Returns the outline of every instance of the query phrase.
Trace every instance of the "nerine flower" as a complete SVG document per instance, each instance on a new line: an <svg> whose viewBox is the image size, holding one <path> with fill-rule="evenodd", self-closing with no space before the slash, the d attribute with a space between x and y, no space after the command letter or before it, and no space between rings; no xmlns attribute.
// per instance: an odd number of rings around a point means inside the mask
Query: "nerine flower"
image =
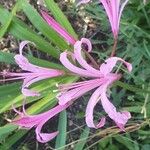
<svg viewBox="0 0 150 150"><path fill-rule="evenodd" d="M13 78L7 80L10 80L23 79L22 90L23 95L28 96L39 96L40 94L38 92L34 91L28 89L29 86L34 83L41 80L54 77L63 75L64 73L63 71L55 69L50 69L42 67L37 66L30 63L27 58L23 56L22 51L24 47L30 41L24 41L20 43L19 52L20 53L14 56L16 62L22 70L26 71L28 72L20 73L4 72L0 74L3 74L3 76L11 77Z"/></svg>
<svg viewBox="0 0 150 150"><path fill-rule="evenodd" d="M29 115L25 112L24 105L23 108L23 112L20 112L15 109L14 109L20 116L21 117L17 119L12 121L11 123L19 126L23 128L30 129L34 127L35 128L36 138L39 142L44 143L45 143L51 140L57 136L59 132L58 131L51 133L42 133L41 131L44 124L50 119L59 113L64 110L68 107L69 107L69 105L71 104L67 103L64 105L58 105L55 107L46 112L36 115Z"/></svg>
<svg viewBox="0 0 150 150"><path fill-rule="evenodd" d="M112 30L114 38L115 39L119 38L118 37L119 29L120 20L122 13L123 10L128 1L129 0L99 0L102 4L106 12L109 19L109 20ZM80 0L77 5L79 5L83 3L87 3L91 1L89 0Z"/></svg>
<svg viewBox="0 0 150 150"><path fill-rule="evenodd" d="M131 116L129 112L117 112L116 108L115 107L109 100L107 94L107 90L110 85L115 81L120 79L121 78L121 74L115 73L113 73L113 68L117 65L115 64L119 61L126 65L127 68L130 73L132 69L132 65L122 59L117 57L111 57L106 60L100 67L98 70L89 65L85 60L82 55L82 44L86 44L88 47L88 51L91 51L91 45L89 40L82 37L81 41L77 41L74 46L74 53L72 53L73 56L81 67L78 67L72 63L71 62L67 57L67 52L63 52L60 57L60 60L63 65L72 72L78 75L83 77L90 78L90 79L83 81L70 84L59 85L60 93L57 97L58 97L59 103L61 105L63 105L71 101L75 100L86 93L87 92L93 89L96 89L94 93L92 95L88 103L86 110L86 122L89 127L96 128L102 127L105 123L105 117L103 117L97 125L94 124L93 117L93 111L96 104L100 101L105 111L108 115L116 124L120 129L124 130L124 126L127 122L128 120Z"/></svg>
<svg viewBox="0 0 150 150"><path fill-rule="evenodd" d="M129 0L100 0L100 1L105 9L106 12L109 19L109 21L111 25L112 31L115 39L119 38L118 37L119 28L120 20L122 13L123 10L128 1Z"/></svg>
<svg viewBox="0 0 150 150"><path fill-rule="evenodd" d="M44 11L41 10L41 13L46 22L48 23L50 27L54 29L58 34L66 40L69 44L74 45L76 41L76 39L69 34L61 25L57 22L49 15Z"/></svg>

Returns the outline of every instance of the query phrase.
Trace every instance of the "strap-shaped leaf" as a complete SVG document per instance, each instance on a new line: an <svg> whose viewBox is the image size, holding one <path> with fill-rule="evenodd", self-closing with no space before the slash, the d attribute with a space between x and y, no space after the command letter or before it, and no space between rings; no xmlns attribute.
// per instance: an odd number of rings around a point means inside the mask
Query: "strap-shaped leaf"
<svg viewBox="0 0 150 150"><path fill-rule="evenodd" d="M34 57L30 55L27 55L28 60L33 64L43 67L58 69L62 70L65 69L62 65L51 62L49 62L49 61ZM11 53L4 52L0 52L0 62L2 62L8 64L16 64L14 58L15 55Z"/></svg>
<svg viewBox="0 0 150 150"><path fill-rule="evenodd" d="M65 149L64 145L65 147L67 132L67 115L66 110L65 110L61 112L59 116L59 120L58 127L59 134L56 139L55 149L65 150L63 149Z"/></svg>
<svg viewBox="0 0 150 150"><path fill-rule="evenodd" d="M22 21L15 17L14 16L11 24L9 28L9 31L12 35L21 40L28 40L34 42L39 50L40 50L47 53L56 58L60 58L59 57L60 52L49 43L46 41L40 36L35 32L30 29L27 25L22 22ZM5 9L1 7L0 8L0 21L2 24L3 26L6 22L7 19L8 21L9 15L10 13Z"/></svg>
<svg viewBox="0 0 150 150"><path fill-rule="evenodd" d="M74 150L83 150L84 147L86 143L86 141L89 135L90 131L90 130L87 126L82 133L81 132L80 138L77 144L75 145Z"/></svg>
<svg viewBox="0 0 150 150"><path fill-rule="evenodd" d="M19 7L20 2L19 4L20 0L19 2L17 2L12 10L12 11L9 15L8 19L4 25L3 23L3 25L0 29L0 38L4 36L4 35L7 31L7 30L9 27L13 18L16 14L17 11Z"/></svg>
<svg viewBox="0 0 150 150"><path fill-rule="evenodd" d="M25 0L23 0L22 4L22 8L24 12L28 18L35 28L36 28L45 36L62 50L65 50L69 48L68 44L64 41L65 40L61 38L56 31L55 31L46 23L35 9Z"/></svg>

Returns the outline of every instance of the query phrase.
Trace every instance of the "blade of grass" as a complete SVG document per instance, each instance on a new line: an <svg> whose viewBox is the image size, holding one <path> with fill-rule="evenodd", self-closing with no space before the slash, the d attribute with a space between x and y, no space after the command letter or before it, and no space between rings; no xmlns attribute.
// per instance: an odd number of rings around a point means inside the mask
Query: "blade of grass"
<svg viewBox="0 0 150 150"><path fill-rule="evenodd" d="M65 69L62 65L51 62L49 62L49 61L34 57L30 55L27 55L28 60L33 64L36 65L43 67L52 68L56 69L65 70ZM1 52L0 53L0 62L8 64L16 64L14 57L15 55L13 53Z"/></svg>
<svg viewBox="0 0 150 150"><path fill-rule="evenodd" d="M0 30L0 38L2 38L5 34L7 31L7 30L9 27L11 23L14 16L15 16L18 9L20 5L20 1L18 1L15 5L10 14L9 15L8 19L5 24L3 24Z"/></svg>
<svg viewBox="0 0 150 150"><path fill-rule="evenodd" d="M65 110L61 112L59 116L59 120L58 127L59 134L56 139L55 149L65 150L63 149L66 149L62 146L64 146L66 142L66 138L67 134L66 135L67 129L67 114ZM64 148L61 148L62 147Z"/></svg>
<svg viewBox="0 0 150 150"><path fill-rule="evenodd" d="M119 86L125 89L133 92L144 93L150 93L150 91L149 90L136 87L133 85L129 85L131 84L124 83L120 81L116 81L113 85L114 86Z"/></svg>
<svg viewBox="0 0 150 150"><path fill-rule="evenodd" d="M89 135L90 129L87 127L86 127L80 136L80 138L77 144L75 145L74 150L83 150L84 147L86 143L86 141Z"/></svg>

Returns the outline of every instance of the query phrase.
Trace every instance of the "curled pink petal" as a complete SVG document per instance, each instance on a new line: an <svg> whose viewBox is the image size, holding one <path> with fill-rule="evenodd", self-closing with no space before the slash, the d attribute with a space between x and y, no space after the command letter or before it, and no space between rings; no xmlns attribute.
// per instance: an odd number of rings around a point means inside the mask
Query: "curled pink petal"
<svg viewBox="0 0 150 150"><path fill-rule="evenodd" d="M105 59L105 63L103 63L100 67L100 72L104 74L105 75L110 73L115 66L118 60L119 61L120 61L125 64L129 72L133 71L132 70L132 65L129 63L118 57L112 57L108 58L106 61Z"/></svg>
<svg viewBox="0 0 150 150"><path fill-rule="evenodd" d="M25 112L24 115L19 116L22 118L17 119L12 121L11 123L19 126L25 128L30 129L34 127L36 128L35 131L37 140L42 143L43 143L47 142L51 140L55 137L57 136L58 132L58 131L51 133L41 133L41 130L44 124L50 119L59 113L64 110L71 105L68 103L62 106L60 105L58 105L55 107L46 112L42 113L38 115L27 115Z"/></svg>
<svg viewBox="0 0 150 150"><path fill-rule="evenodd" d="M29 41L22 41L19 46L19 51L20 55L22 55L22 51L25 46L29 43L35 44Z"/></svg>
<svg viewBox="0 0 150 150"><path fill-rule="evenodd" d="M99 77L99 75L95 74L92 73L87 71L88 70L82 69L72 64L68 58L67 57L67 52L63 52L62 54L61 52L60 59L61 63L68 69L72 72L77 74L81 76L94 77Z"/></svg>
<svg viewBox="0 0 150 150"><path fill-rule="evenodd" d="M81 44L83 44L87 45L87 51L90 52L92 51L92 45L90 40L86 38L82 38L80 42L81 42L80 46L82 50Z"/></svg>
<svg viewBox="0 0 150 150"><path fill-rule="evenodd" d="M22 51L25 45L29 43L29 41L24 41L20 43L20 47L19 48L20 54L16 55L15 56L15 60L16 62L22 70L27 71L29 72L23 73L5 73L4 76L10 77L14 77L10 79L5 79L7 80L24 79L22 87L22 91L23 95L28 96L39 96L40 94L38 92L30 90L28 88L30 85L41 80L50 78L60 76L64 74L64 71L55 69L51 69L37 66L30 63L27 58L22 55Z"/></svg>
<svg viewBox="0 0 150 150"><path fill-rule="evenodd" d="M127 123L128 119L132 118L131 117L130 113L128 112L117 112L116 108L115 107L108 99L106 95L106 88L108 87L105 87L104 90L101 95L101 102L103 107L105 111L112 120L114 120L114 121L118 126L119 127L122 129L123 129L125 124Z"/></svg>
<svg viewBox="0 0 150 150"><path fill-rule="evenodd" d="M51 133L41 133L42 125L43 127L44 123L42 121L37 127L35 131L36 135L36 137L37 141L41 143L45 143L51 140L57 136L59 132L58 131Z"/></svg>
<svg viewBox="0 0 150 150"><path fill-rule="evenodd" d="M87 50L90 52L92 48L91 43L88 39L84 38L82 38L81 41L77 41L74 46L74 54L76 59L81 66L89 72L96 75L99 75L100 78L102 75L99 70L97 70L88 64L84 58L83 57L81 52L82 48L82 44L86 44L87 46Z"/></svg>
<svg viewBox="0 0 150 150"><path fill-rule="evenodd" d="M40 94L38 92L31 90L28 89L23 87L21 91L24 96L33 96L31 97L36 96L40 96Z"/></svg>
<svg viewBox="0 0 150 150"><path fill-rule="evenodd" d="M63 27L50 16L44 11L41 10L41 13L43 17L50 26L51 27L59 34L69 43L72 45L74 45L76 41L76 39L69 34Z"/></svg>
<svg viewBox="0 0 150 150"><path fill-rule="evenodd" d="M94 108L100 99L100 96L103 91L102 92L102 87L99 87L99 88L95 90L95 91L92 95L88 103L86 110L86 116L85 120L86 118L86 123L88 127L95 128L99 128L103 126L104 126L105 122L105 117L102 117L100 121L97 125L94 124L93 119L93 114Z"/></svg>
<svg viewBox="0 0 150 150"><path fill-rule="evenodd" d="M118 17L118 27L119 29L119 25L122 13L124 8L128 2L130 0L126 0L121 4L120 11Z"/></svg>

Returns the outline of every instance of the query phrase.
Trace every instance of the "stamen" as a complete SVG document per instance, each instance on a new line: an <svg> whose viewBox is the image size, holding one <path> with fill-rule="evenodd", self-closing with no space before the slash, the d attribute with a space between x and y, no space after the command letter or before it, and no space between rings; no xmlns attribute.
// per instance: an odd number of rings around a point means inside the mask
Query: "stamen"
<svg viewBox="0 0 150 150"><path fill-rule="evenodd" d="M24 79L24 77L18 77L14 78L4 79L0 80L0 82L10 81L17 80Z"/></svg>
<svg viewBox="0 0 150 150"><path fill-rule="evenodd" d="M13 103L12 108L17 114L18 114L22 116L23 114L23 113L17 110L14 106L14 105Z"/></svg>

